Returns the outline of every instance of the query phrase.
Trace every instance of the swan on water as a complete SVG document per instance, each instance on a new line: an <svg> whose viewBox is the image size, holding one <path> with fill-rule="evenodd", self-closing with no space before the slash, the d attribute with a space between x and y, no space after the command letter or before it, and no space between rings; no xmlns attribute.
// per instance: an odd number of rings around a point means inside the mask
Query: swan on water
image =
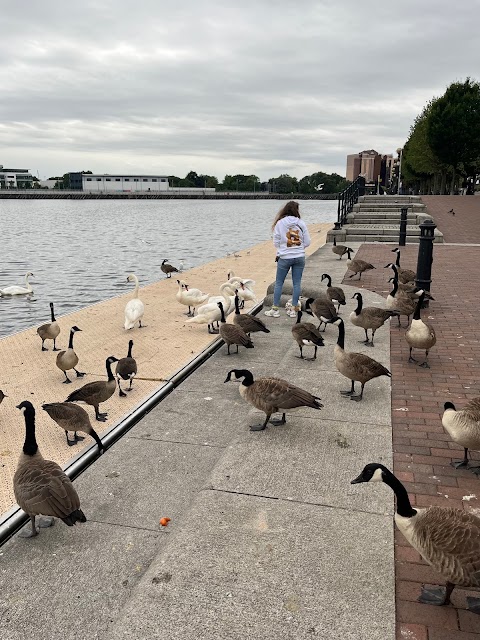
<svg viewBox="0 0 480 640"><path fill-rule="evenodd" d="M21 295L30 294L34 292L28 280L29 277L34 277L34 274L30 272L26 272L25 279L26 287L22 287L17 285L10 286L0 290L0 296L6 296Z"/></svg>

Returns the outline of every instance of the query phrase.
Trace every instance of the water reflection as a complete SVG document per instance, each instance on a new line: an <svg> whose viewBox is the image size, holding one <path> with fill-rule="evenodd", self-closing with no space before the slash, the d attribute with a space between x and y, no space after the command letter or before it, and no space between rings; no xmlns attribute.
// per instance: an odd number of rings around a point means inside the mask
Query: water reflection
<svg viewBox="0 0 480 640"><path fill-rule="evenodd" d="M15 284L23 286L26 271L32 271L36 277L32 280L33 296L0 297L0 337L49 321L49 302L54 301L57 316L129 291L126 276L133 271L139 278L141 286L164 278L159 266L164 258L177 266L183 259L185 270L249 247L271 237L271 224L276 213L282 205L282 201L236 200L231 201L175 200L156 201L60 200L1 200L0 204L2 220L2 247L0 269L0 289ZM300 210L306 223L333 221L336 217L336 201L300 201Z"/></svg>

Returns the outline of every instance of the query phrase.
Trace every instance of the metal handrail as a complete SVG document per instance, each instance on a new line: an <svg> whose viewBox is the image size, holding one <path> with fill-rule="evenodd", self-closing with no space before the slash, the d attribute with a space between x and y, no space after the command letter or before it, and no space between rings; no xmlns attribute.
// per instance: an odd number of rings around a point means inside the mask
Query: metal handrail
<svg viewBox="0 0 480 640"><path fill-rule="evenodd" d="M359 197L365 195L365 178L362 176L358 176L345 190L338 195L338 203L337 222L334 227L339 230L346 222L347 216L353 209L354 204L358 202Z"/></svg>

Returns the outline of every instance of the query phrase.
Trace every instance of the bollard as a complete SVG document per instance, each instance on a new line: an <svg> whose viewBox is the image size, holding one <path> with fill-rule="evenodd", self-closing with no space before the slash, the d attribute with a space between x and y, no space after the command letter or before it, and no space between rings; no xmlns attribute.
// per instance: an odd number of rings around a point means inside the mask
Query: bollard
<svg viewBox="0 0 480 640"><path fill-rule="evenodd" d="M405 246L406 242L406 233L407 221L407 217L408 207L402 207L401 210L400 226L399 237L399 246Z"/></svg>
<svg viewBox="0 0 480 640"><path fill-rule="evenodd" d="M416 286L430 292L431 280L431 272L433 260L433 253L434 231L436 226L432 219L428 219L419 225L421 231L418 255L416 277ZM429 300L424 300L424 307L428 307Z"/></svg>

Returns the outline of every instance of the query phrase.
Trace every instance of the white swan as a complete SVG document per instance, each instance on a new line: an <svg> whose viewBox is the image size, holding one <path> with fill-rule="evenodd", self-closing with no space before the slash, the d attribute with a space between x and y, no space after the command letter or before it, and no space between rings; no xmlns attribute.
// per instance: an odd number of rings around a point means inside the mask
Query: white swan
<svg viewBox="0 0 480 640"><path fill-rule="evenodd" d="M34 292L28 280L29 277L34 277L34 274L30 272L26 272L25 278L26 288L16 285L7 287L1 290L0 291L0 296L6 296L21 295L30 294Z"/></svg>
<svg viewBox="0 0 480 640"><path fill-rule="evenodd" d="M242 282L244 285L251 289L256 285L255 281L251 279L245 278L241 278L235 275L234 271L230 270L227 275L227 280L232 284L238 284Z"/></svg>
<svg viewBox="0 0 480 640"><path fill-rule="evenodd" d="M235 304L235 287L228 282L226 282L219 287L221 295L217 296L213 296L208 299L207 304L222 302L224 309L225 316L226 316L233 311ZM198 313L201 313L202 306L198 309Z"/></svg>
<svg viewBox="0 0 480 640"><path fill-rule="evenodd" d="M214 328L214 322L218 323L221 319L221 312L217 302L212 302L214 303L207 304L200 307L196 316L190 318L185 321L186 323L207 324L208 326L208 334L218 334L219 330ZM202 310L202 313L199 311Z"/></svg>
<svg viewBox="0 0 480 640"><path fill-rule="evenodd" d="M138 298L139 282L137 276L133 274L129 274L127 278L127 282L134 282L135 286L134 297L127 304L125 308L125 326L124 324L125 330L132 329L137 321L139 322L139 328L143 327L141 321L144 314L144 303Z"/></svg>
<svg viewBox="0 0 480 640"><path fill-rule="evenodd" d="M202 304L209 298L209 293L204 293L200 290L195 288L191 288L182 280L176 280L179 287L176 297L178 302L188 307L188 311L186 315L193 316L197 306ZM193 313L191 310L193 307Z"/></svg>
<svg viewBox="0 0 480 640"><path fill-rule="evenodd" d="M234 288L238 290L238 296L241 302L240 308L243 308L245 304L245 301L250 301L257 302L257 299L253 290L253 286L255 286L255 281L251 279L243 279L235 275L234 271L230 271L227 275L228 279L228 282L232 284Z"/></svg>

